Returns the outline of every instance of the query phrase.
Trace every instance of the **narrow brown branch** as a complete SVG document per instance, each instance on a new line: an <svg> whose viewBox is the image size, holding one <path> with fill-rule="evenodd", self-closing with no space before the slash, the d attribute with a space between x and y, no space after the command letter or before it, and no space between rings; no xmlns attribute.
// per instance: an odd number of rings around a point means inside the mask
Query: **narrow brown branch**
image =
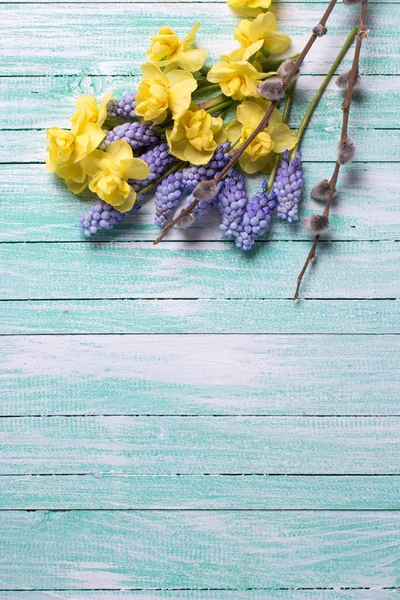
<svg viewBox="0 0 400 600"><path fill-rule="evenodd" d="M366 37L367 33L365 22L368 0L363 0L361 9L358 33L357 35L356 44L351 71L345 98L342 104L343 115L340 141L343 141L347 139L350 108L355 84L357 79L359 68L359 63L362 41ZM293 300L298 300L302 280L306 272L309 265L314 259L316 255L316 250L320 239L320 235L316 235L314 241L305 261L302 269L298 276L296 289ZM340 170L340 163L336 161L334 171L329 182L330 186L330 192L322 215L328 217Z"/></svg>
<svg viewBox="0 0 400 600"><path fill-rule="evenodd" d="M216 184L220 182L234 165L246 149L261 131L267 127L271 116L279 101L273 101L263 118L253 132L241 146L240 148L233 153L230 160L215 179ZM294 64L291 70L283 81L283 86L285 90L291 82L318 36L317 33L313 32ZM166 226L160 236L154 241L154 245L158 244L170 230L192 210L196 207L200 200L195 200ZM338 0L331 0L318 25L325 26L331 13Z"/></svg>

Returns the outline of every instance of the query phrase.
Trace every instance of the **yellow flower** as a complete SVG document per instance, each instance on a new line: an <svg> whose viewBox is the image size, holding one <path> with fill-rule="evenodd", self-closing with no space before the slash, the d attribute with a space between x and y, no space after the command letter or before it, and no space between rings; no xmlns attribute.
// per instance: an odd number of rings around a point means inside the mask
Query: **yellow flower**
<svg viewBox="0 0 400 600"><path fill-rule="evenodd" d="M195 42L196 33L201 23L196 23L186 37L180 41L174 30L166 26L160 28L156 36L153 37L151 46L146 55L149 61L158 66L166 66L175 63L179 67L185 70L193 72L199 70L202 66L206 58L207 54L204 49L197 49L192 47Z"/></svg>
<svg viewBox="0 0 400 600"><path fill-rule="evenodd" d="M247 7L252 9L259 8L264 9L268 9L271 4L272 0L228 0L228 5L234 8Z"/></svg>
<svg viewBox="0 0 400 600"><path fill-rule="evenodd" d="M71 131L53 127L47 130L46 133L49 144L47 148L48 154L46 161L46 168L49 172L53 172L58 176L64 179L68 188L74 193L77 194L84 190L87 184L87 176L81 164L82 159L95 150L104 138L105 134L99 125L88 121L87 123L73 126Z"/></svg>
<svg viewBox="0 0 400 600"><path fill-rule="evenodd" d="M246 48L245 58L249 58L259 50L263 50L273 54L278 54L283 52L291 45L291 38L283 34L277 33L277 24L275 16L269 12L267 13L259 14L253 21L245 20L240 21L238 26L234 33L235 37L242 47Z"/></svg>
<svg viewBox="0 0 400 600"><path fill-rule="evenodd" d="M122 139L113 143L108 147L106 152L96 150L89 155L83 162L83 167L85 171L91 178L89 185L89 189L98 195L101 199L115 207L121 212L126 212L131 210L136 200L136 193L126 180L131 179L146 179L150 173L148 165L143 161L133 157L132 149L127 142Z"/></svg>
<svg viewBox="0 0 400 600"><path fill-rule="evenodd" d="M256 67L246 60L243 59L244 51L239 49L228 55L221 56L221 62L216 63L208 73L207 78L211 83L219 83L222 91L225 95L233 98L233 100L244 100L247 96L259 97L257 87L261 80L274 74L273 72L269 73L260 72Z"/></svg>
<svg viewBox="0 0 400 600"><path fill-rule="evenodd" d="M203 109L194 111L188 110L175 122L172 131L168 131L166 134L171 153L181 160L190 162L196 165L201 165L207 163L211 158L217 146L227 139L223 127L223 122L221 118L214 118Z"/></svg>
<svg viewBox="0 0 400 600"><path fill-rule="evenodd" d="M93 123L101 127L106 119L107 115L107 106L113 97L113 92L107 92L98 106L97 98L89 95L81 95L76 102L76 113L71 118L71 122L78 128L84 127L86 123Z"/></svg>
<svg viewBox="0 0 400 600"><path fill-rule="evenodd" d="M167 116L168 109L171 110L173 119L177 119L189 108L191 101L191 94L197 87L197 83L192 74L186 71L176 70L163 74L158 67L150 63L145 63L142 67L143 78L138 87L135 112L138 116L142 116L145 121L151 121L155 123L161 123Z"/></svg>
<svg viewBox="0 0 400 600"><path fill-rule="evenodd" d="M267 128L261 131L250 144L239 159L239 164L245 172L251 174L263 170L267 170L274 155L273 153L280 153L293 148L297 141L297 135L286 124L282 123L282 117L278 110L274 109L269 121ZM234 120L228 127L228 137L231 141L236 140L240 134L241 136L239 144L244 143L250 136L264 116L271 103L265 100L259 100L255 101L247 101L238 106L237 111L237 120Z"/></svg>

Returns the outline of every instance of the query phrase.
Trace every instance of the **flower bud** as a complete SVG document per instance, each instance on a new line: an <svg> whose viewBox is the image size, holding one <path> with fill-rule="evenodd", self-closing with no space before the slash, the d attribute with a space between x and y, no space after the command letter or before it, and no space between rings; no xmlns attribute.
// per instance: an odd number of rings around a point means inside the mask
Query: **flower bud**
<svg viewBox="0 0 400 600"><path fill-rule="evenodd" d="M329 230L329 217L315 214L313 214L303 219L303 226L310 232L314 234L323 234Z"/></svg>
<svg viewBox="0 0 400 600"><path fill-rule="evenodd" d="M326 179L322 179L315 184L312 189L310 194L313 199L320 201L324 201L328 200L330 194L331 188L329 181Z"/></svg>
<svg viewBox="0 0 400 600"><path fill-rule="evenodd" d="M338 152L337 159L340 165L343 165L347 163L352 161L355 155L355 144L349 137L344 140L340 140L338 144Z"/></svg>
<svg viewBox="0 0 400 600"><path fill-rule="evenodd" d="M214 199L217 197L219 190L219 186L214 179L208 180L202 181L198 183L193 192L194 198L199 201L209 201Z"/></svg>
<svg viewBox="0 0 400 600"><path fill-rule="evenodd" d="M288 60L283 61L281 65L279 67L277 71L279 76L283 79L285 79L292 70L294 65L295 65L295 61L291 59L286 59ZM295 74L292 78L291 80L293 81L297 80L300 75L300 69L298 69Z"/></svg>
<svg viewBox="0 0 400 600"><path fill-rule="evenodd" d="M340 74L337 78L335 82L337 87L341 88L342 89L347 89L351 74L351 70L350 70ZM361 78L359 74L357 72L357 76L355 81L355 85L359 83Z"/></svg>
<svg viewBox="0 0 400 600"><path fill-rule="evenodd" d="M319 23L313 28L313 32L316 36L320 37L324 36L327 32L327 28Z"/></svg>
<svg viewBox="0 0 400 600"><path fill-rule="evenodd" d="M176 223L175 227L179 229L186 229L190 227L193 223L195 220L195 216L191 213L189 213L183 217L178 223ZM175 213L174 218L175 219L183 212L184 208L180 207L179 207Z"/></svg>
<svg viewBox="0 0 400 600"><path fill-rule="evenodd" d="M285 96L285 90L283 84L283 80L279 77L271 77L262 83L258 85L257 89L260 95L264 98L270 101L277 101L281 99Z"/></svg>

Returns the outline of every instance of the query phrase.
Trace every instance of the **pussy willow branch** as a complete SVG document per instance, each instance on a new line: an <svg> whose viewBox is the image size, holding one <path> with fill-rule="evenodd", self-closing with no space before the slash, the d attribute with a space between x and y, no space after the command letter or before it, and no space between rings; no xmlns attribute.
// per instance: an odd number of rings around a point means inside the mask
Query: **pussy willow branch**
<svg viewBox="0 0 400 600"><path fill-rule="evenodd" d="M368 0L363 0L361 9L360 18L353 61L346 95L342 105L343 117L341 135L340 140L343 141L347 139L348 129L348 125L350 110L354 87L357 79L359 68L359 61L362 43L363 39L367 36L367 30L365 24L365 20ZM309 265L314 259L316 254L316 250L320 239L320 235L316 235L303 267L297 279L297 285L293 300L297 300L299 296L300 286L305 273ZM337 160L335 166L330 182L329 180L330 190L324 211L323 216L328 217L340 170L340 164Z"/></svg>
<svg viewBox="0 0 400 600"><path fill-rule="evenodd" d="M230 160L215 179L216 184L220 182L234 165L246 149L261 131L267 127L271 116L279 101L273 101L263 118L251 134L238 150L234 151ZM294 64L291 70L283 80L283 87L285 90L295 76L297 72L318 36L318 34L313 32ZM162 233L153 243L155 245L159 243L170 230L186 216L191 213L198 203L199 199L194 199L176 218L166 225ZM331 13L338 0L330 0L329 4L318 24L325 27Z"/></svg>

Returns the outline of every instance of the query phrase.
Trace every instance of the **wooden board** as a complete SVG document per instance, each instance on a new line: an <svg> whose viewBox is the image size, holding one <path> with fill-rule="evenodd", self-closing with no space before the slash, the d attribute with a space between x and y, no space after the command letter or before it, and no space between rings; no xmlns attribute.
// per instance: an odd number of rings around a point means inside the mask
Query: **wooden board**
<svg viewBox="0 0 400 600"><path fill-rule="evenodd" d="M368 16L369 35L362 52L362 80L350 117L350 132L357 142L357 160L343 169L332 214L332 229L304 283L301 302L292 303L295 280L311 242L303 227L276 222L252 256L244 256L220 239L217 214L211 215L188 232L175 231L157 249L150 244L156 235L151 198L136 217L130 217L118 228L86 243L74 223L92 200L88 193L78 200L44 170L46 127L67 125L76 98L83 92L100 96L109 88L121 93L137 85L146 48L158 27L168 23L182 36L199 19L199 41L210 53L209 63L236 46L232 33L240 19L221 1L154 0L145 2L16 0L1 4L0 94L0 600L390 600L400 598L399 532L400 504L399 439L399 193L398 152L400 96L399 71L400 38L395 26L400 17L399 0L370 0ZM312 120L302 145L306 181L301 218L322 208L308 197L312 184L332 171L339 129L341 93L331 84ZM296 127L351 26L357 22L358 7L335 7L326 37L319 40L305 62L290 122ZM286 1L273 5L281 30L293 37L292 53L299 50L326 6L321 1ZM261 177L248 181L249 196L259 190ZM348 52L343 69L349 66L353 54Z"/></svg>

